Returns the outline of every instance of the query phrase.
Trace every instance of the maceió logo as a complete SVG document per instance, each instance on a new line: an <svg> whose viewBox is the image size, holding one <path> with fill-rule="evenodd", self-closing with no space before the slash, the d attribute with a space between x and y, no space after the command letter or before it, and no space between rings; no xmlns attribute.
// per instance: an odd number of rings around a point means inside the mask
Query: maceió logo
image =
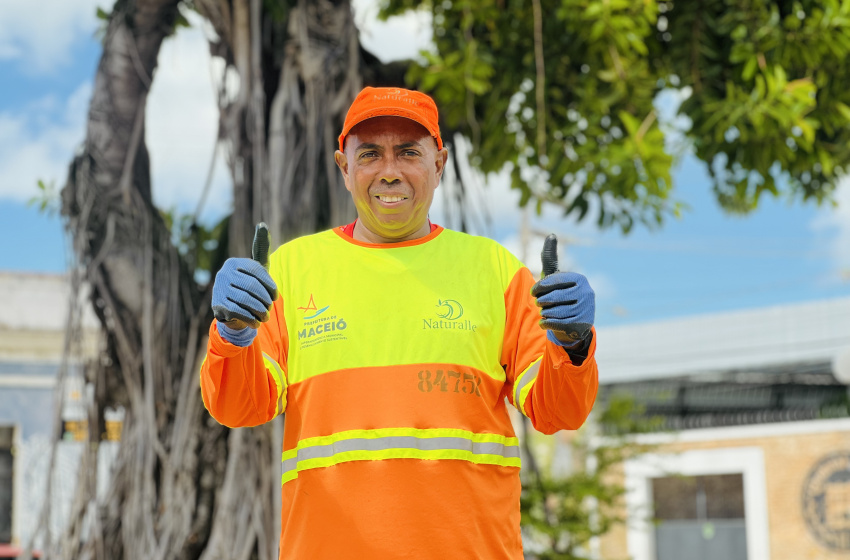
<svg viewBox="0 0 850 560"><path fill-rule="evenodd" d="M345 320L341 318L337 319L336 315L316 324L308 328L304 328L298 331L298 339L306 338L310 338L314 336L339 330L344 330L347 326Z"/></svg>
<svg viewBox="0 0 850 560"><path fill-rule="evenodd" d="M306 315L301 319L297 334L297 339L301 348L305 348L333 340L347 340L346 336L338 331L343 331L348 327L345 319L334 314L324 314L331 306L327 305L320 309L316 306L313 295L311 294L307 305L295 308L301 311Z"/></svg>
<svg viewBox="0 0 850 560"><path fill-rule="evenodd" d="M434 329L459 330L475 332L477 328L469 319L458 321L463 315L464 311L462 306L457 300L441 299L437 302L435 315L440 319L435 319L427 318L423 319L423 329Z"/></svg>

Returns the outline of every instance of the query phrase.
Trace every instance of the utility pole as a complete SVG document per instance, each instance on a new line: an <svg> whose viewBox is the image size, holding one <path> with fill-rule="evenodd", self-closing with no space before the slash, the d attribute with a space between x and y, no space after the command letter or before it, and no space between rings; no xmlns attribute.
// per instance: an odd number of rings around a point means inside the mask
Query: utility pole
<svg viewBox="0 0 850 560"><path fill-rule="evenodd" d="M528 257L530 237L529 216L529 206L527 205L521 209L520 238L521 254L519 255L521 262L528 266Z"/></svg>

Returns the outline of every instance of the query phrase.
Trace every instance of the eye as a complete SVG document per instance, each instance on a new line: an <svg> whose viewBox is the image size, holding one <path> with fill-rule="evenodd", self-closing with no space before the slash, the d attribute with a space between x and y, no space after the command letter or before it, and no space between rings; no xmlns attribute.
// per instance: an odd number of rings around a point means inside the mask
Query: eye
<svg viewBox="0 0 850 560"><path fill-rule="evenodd" d="M375 151L365 151L360 153L358 157L362 159L372 158L377 156L377 152Z"/></svg>
<svg viewBox="0 0 850 560"><path fill-rule="evenodd" d="M419 156L419 152L415 150L411 149L402 152L402 155L411 157L415 157Z"/></svg>

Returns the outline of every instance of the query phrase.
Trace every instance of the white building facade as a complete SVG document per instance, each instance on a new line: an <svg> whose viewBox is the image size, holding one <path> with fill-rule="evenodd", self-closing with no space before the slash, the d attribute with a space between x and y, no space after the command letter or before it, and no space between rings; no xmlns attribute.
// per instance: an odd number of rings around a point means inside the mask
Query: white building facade
<svg viewBox="0 0 850 560"><path fill-rule="evenodd" d="M56 527L67 515L75 485L77 466L84 442L78 440L86 428L85 385L78 362L64 362L66 320L69 307L70 285L67 277L59 275L4 272L0 274L0 375L0 552L3 557L11 557L27 543L40 523L47 486L48 467L52 458L55 465L52 503L47 511L48 521ZM97 320L86 304L80 318L83 328L77 356L93 355L97 334ZM62 439L55 456L51 458L53 437L57 432ZM59 388L58 381L63 366L65 383Z"/></svg>

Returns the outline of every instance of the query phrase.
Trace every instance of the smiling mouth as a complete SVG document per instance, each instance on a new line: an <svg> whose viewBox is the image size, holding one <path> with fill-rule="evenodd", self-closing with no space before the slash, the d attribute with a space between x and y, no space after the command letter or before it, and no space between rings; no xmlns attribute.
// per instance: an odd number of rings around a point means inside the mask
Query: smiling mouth
<svg viewBox="0 0 850 560"><path fill-rule="evenodd" d="M407 200L407 196L391 195L376 195L375 197L379 199L381 202L385 202L389 203L398 202L405 200Z"/></svg>

